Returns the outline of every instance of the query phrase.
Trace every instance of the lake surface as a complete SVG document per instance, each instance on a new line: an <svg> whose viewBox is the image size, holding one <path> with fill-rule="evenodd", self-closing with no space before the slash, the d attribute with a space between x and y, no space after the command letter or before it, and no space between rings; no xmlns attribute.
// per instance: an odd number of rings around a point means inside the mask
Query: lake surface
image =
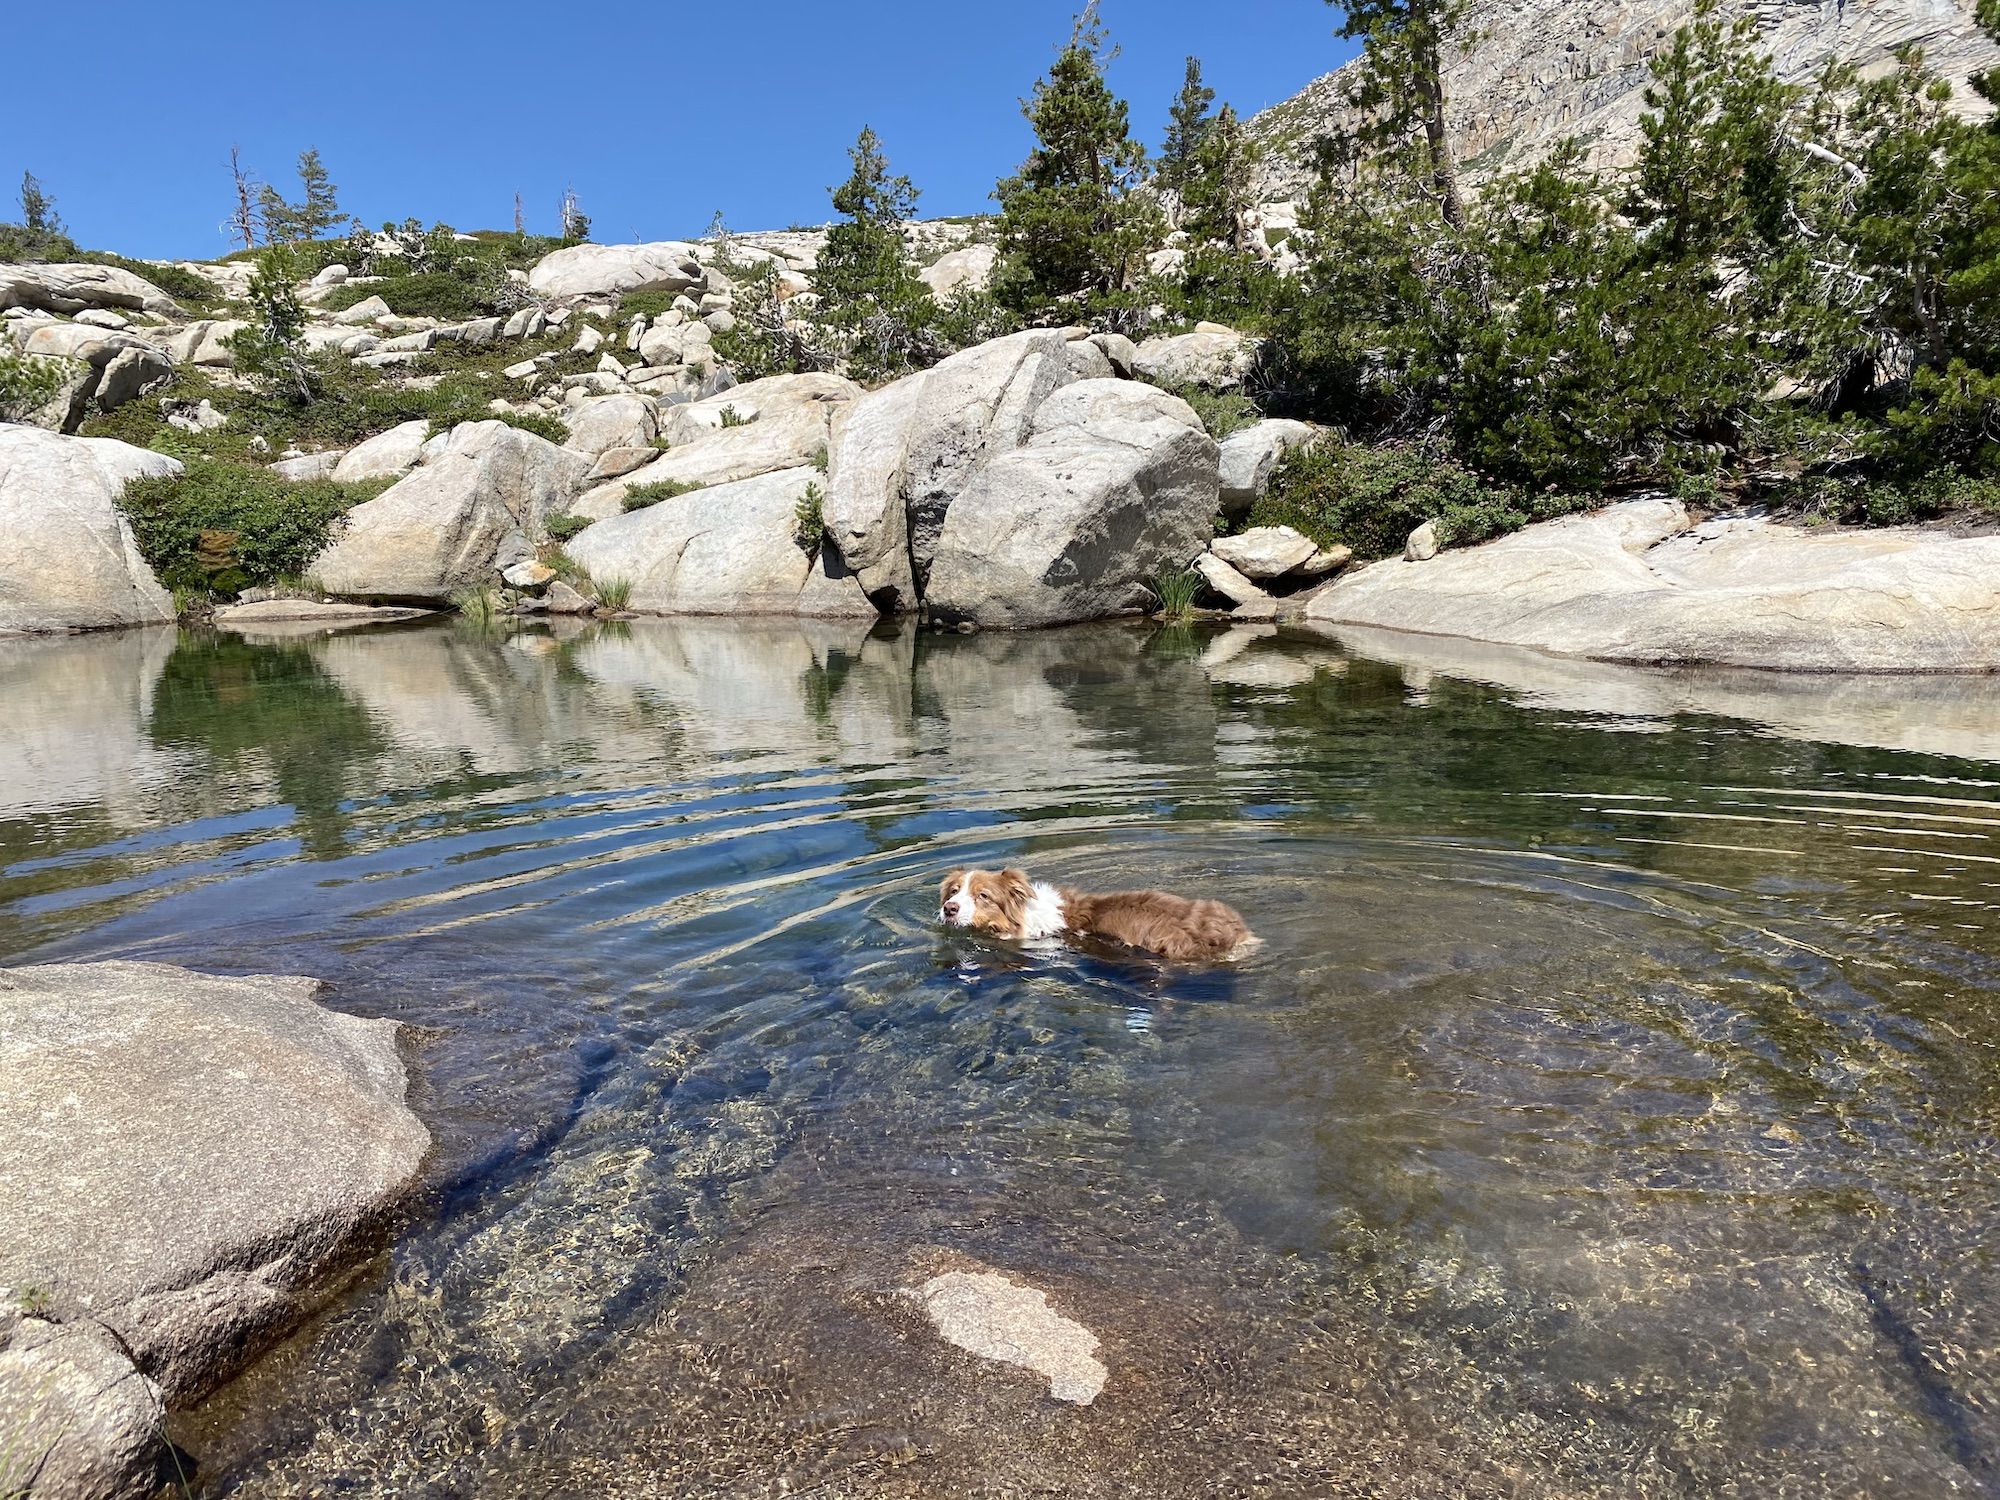
<svg viewBox="0 0 2000 1500"><path fill-rule="evenodd" d="M1614 670L1427 640L1111 627L1018 638L870 634L854 626L646 623L494 637L458 625L258 640L168 631L0 645L0 961L135 957L328 979L336 1007L408 1022L415 1104L439 1142L424 1193L396 1238L316 1322L175 1429L206 1495L275 1496L1995 1496L2000 1467L2000 681L1843 682ZM1202 973L1095 955L1014 952L937 929L935 882L952 865L1004 862L1082 886L1161 885L1231 899L1267 941L1240 969ZM977 1262L1034 1285L1099 1336L1111 1382L1092 1408L1055 1404L1038 1380L941 1344L907 1294L938 1268Z"/></svg>

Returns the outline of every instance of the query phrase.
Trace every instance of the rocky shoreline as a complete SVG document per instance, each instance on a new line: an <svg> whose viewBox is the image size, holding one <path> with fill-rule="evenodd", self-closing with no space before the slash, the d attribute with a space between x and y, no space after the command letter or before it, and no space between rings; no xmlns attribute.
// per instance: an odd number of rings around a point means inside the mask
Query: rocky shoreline
<svg viewBox="0 0 2000 1500"><path fill-rule="evenodd" d="M513 319L391 336L425 344L506 340L568 324L587 346L619 297L639 290L673 296L669 313L632 322L624 343L643 363L561 378L533 399L567 423L562 444L513 424L497 397L495 418L435 430L411 421L345 450L277 459L280 476L389 483L346 514L307 571L313 599L273 600L261 592L232 607L332 625L371 623L378 608L437 610L489 593L498 612L619 610L660 615L918 616L944 628L1024 630L1145 612L1157 604L1161 576L1196 569L1201 595L1246 620L1289 619L1459 637L1591 660L1832 672L1994 672L2000 663L2000 541L1907 530L1825 535L1750 516L1700 524L1672 500L1629 502L1437 557L1434 536L1420 527L1404 560L1365 567L1284 527L1236 532L1288 450L1320 439L1306 423L1262 420L1217 442L1178 390L1225 390L1241 382L1255 343L1218 325L1143 343L1083 329L1036 329L999 338L872 391L838 374L783 375L734 386L706 345L731 319L732 287L698 247L677 243L559 250L523 278L539 302ZM111 440L0 425L0 635L166 622L176 609L140 553L118 502L129 481L179 473L178 460ZM231 357L201 321L178 323L174 302L127 271L52 265L8 273L9 328L24 351L56 344L97 376L81 401L103 407L126 388L109 377L128 355L148 367ZM326 337L354 337L365 302L322 327ZM533 396L543 377L533 363L505 372ZM404 350L342 346L357 361Z"/></svg>

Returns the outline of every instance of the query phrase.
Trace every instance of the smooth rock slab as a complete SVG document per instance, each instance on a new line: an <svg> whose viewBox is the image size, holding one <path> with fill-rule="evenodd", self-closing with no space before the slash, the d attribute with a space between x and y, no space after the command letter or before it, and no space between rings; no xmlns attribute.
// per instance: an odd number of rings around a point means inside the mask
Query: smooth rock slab
<svg viewBox="0 0 2000 1500"><path fill-rule="evenodd" d="M36 1391L18 1356L41 1323L105 1328L166 1403L193 1400L234 1374L251 1355L310 1311L356 1240L407 1191L429 1146L429 1133L408 1109L395 1022L343 1016L317 1005L318 982L298 977L221 978L155 963L115 962L0 969L0 1202L0 1287L33 1290L37 1317L26 1320L0 1352L0 1403L31 1402ZM104 1385L105 1399L125 1403L122 1378ZM77 1441L90 1441L96 1422L76 1426Z"/></svg>
<svg viewBox="0 0 2000 1500"><path fill-rule="evenodd" d="M1959 538L1920 529L1884 529L1823 535L1752 517L1691 530L1685 509L1673 500L1630 501L1596 513L1545 523L1484 546L1448 551L1426 562L1380 562L1317 592L1305 615L1310 622L1367 626L1529 647L1557 655L1633 664L1734 666L1805 672L2000 672L2000 537Z"/></svg>
<svg viewBox="0 0 2000 1500"><path fill-rule="evenodd" d="M1107 1367L1096 1357L1100 1341L1088 1328L1051 1310L1045 1293L994 1272L953 1271L929 1279L916 1292L934 1329L945 1341L982 1358L1027 1369L1046 1378L1053 1398L1077 1405L1091 1405L1101 1393L1110 1377Z"/></svg>

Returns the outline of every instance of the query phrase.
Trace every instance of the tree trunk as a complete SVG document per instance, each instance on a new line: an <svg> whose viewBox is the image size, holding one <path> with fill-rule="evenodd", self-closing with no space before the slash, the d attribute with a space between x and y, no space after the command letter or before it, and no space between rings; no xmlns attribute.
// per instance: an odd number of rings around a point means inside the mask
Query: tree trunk
<svg viewBox="0 0 2000 1500"><path fill-rule="evenodd" d="M1446 99L1442 76L1441 46L1436 30L1427 24L1414 30L1411 60L1430 161L1434 190L1446 222L1455 229L1465 229L1467 218L1446 122Z"/></svg>

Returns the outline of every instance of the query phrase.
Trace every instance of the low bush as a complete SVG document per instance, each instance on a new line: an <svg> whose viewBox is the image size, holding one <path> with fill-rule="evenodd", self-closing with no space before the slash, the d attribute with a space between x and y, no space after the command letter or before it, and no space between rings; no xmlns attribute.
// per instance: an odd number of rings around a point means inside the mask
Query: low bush
<svg viewBox="0 0 2000 1500"><path fill-rule="evenodd" d="M681 480L666 480L633 487L627 490L622 503L622 510L627 513L645 509L669 499L697 491L704 486Z"/></svg>
<svg viewBox="0 0 2000 1500"><path fill-rule="evenodd" d="M551 515L544 524L550 540L559 545L567 543L595 523L592 518L571 514Z"/></svg>
<svg viewBox="0 0 2000 1500"><path fill-rule="evenodd" d="M52 401L64 385L65 373L63 364L56 359L21 355L0 351L0 421L23 420Z"/></svg>
<svg viewBox="0 0 2000 1500"><path fill-rule="evenodd" d="M204 276L178 266L154 264L130 259L113 253L89 251L79 253L75 258L80 262L118 268L143 278L166 293L191 312L213 308L224 300L218 288Z"/></svg>
<svg viewBox="0 0 2000 1500"><path fill-rule="evenodd" d="M164 585L182 595L219 597L305 574L312 559L326 546L334 522L353 507L383 492L389 480L344 484L327 481L292 483L262 468L199 459L188 463L181 475L136 480L127 486L120 503L142 552Z"/></svg>
<svg viewBox="0 0 2000 1500"><path fill-rule="evenodd" d="M1251 398L1240 391L1215 392L1199 386L1188 385L1175 388L1172 392L1194 409L1210 436L1219 443L1235 433L1255 424L1263 419L1263 414Z"/></svg>
<svg viewBox="0 0 2000 1500"><path fill-rule="evenodd" d="M1493 481L1452 458L1440 447L1422 443L1370 446L1326 441L1291 451L1280 463L1268 493L1252 508L1252 525L1289 525L1325 547L1344 544L1365 560L1400 554L1411 532L1428 522L1437 521L1441 543L1464 546L1512 532L1529 523L1589 507L1590 499L1553 493L1533 495Z"/></svg>
<svg viewBox="0 0 2000 1500"><path fill-rule="evenodd" d="M397 316L431 318L446 322L463 322L499 314L505 309L490 278L472 278L452 270L390 276L337 288L319 304L329 312L345 311L372 296L379 296Z"/></svg>

